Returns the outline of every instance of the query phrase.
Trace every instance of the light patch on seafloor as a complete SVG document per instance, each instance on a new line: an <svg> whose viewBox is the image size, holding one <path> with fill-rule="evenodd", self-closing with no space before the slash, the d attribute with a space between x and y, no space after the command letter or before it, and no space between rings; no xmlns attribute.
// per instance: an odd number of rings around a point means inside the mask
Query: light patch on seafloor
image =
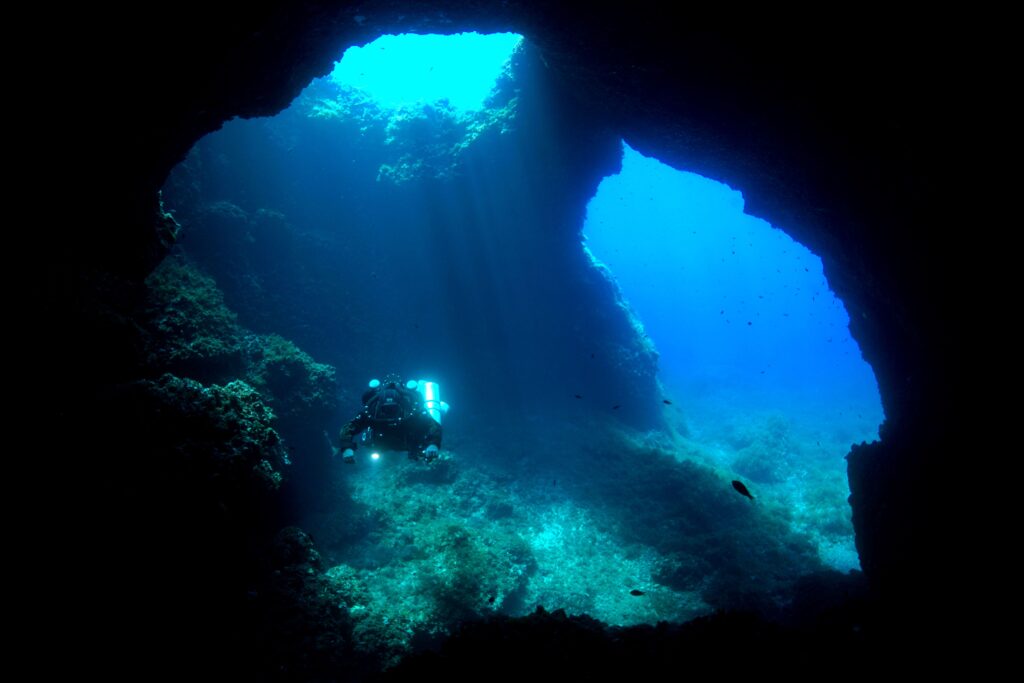
<svg viewBox="0 0 1024 683"><path fill-rule="evenodd" d="M549 609L564 609L571 614L587 614L612 625L623 626L662 621L684 621L709 612L710 608L696 592L678 592L655 582L654 577L661 561L660 556L654 549L642 546L624 548L599 529L586 511L568 502L534 513L526 534L537 563L537 570L530 578L527 603L542 605ZM644 595L633 595L634 589Z"/></svg>

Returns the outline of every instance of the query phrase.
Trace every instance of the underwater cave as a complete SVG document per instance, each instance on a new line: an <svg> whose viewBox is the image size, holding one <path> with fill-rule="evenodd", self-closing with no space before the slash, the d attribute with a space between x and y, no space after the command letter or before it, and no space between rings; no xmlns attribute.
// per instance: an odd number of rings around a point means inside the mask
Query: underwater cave
<svg viewBox="0 0 1024 683"><path fill-rule="evenodd" d="M872 144L851 145L840 91L821 84L816 100L802 87L817 76L796 47L764 53L755 31L732 36L694 31L684 47L652 47L653 16L598 10L572 33L594 36L621 21L614 44L569 39L561 12L523 5L493 13L459 5L440 13L313 4L260 16L216 40L207 34L180 63L153 48L146 57L167 67L169 100L144 87L125 110L152 122L120 135L107 208L113 228L66 252L77 273L57 285L76 288L69 314L87 338L59 370L74 381L82 414L64 415L77 435L103 439L109 457L79 473L102 493L78 524L103 534L71 534L97 559L88 606L114 613L124 672L187 670L199 661L222 673L276 680L359 680L385 669L393 679L433 672L472 678L473 665L522 657L501 645L511 632L539 648L510 669L559 675L652 672L687 659L697 668L740 643L777 665L812 641L819 649L799 666L838 657L890 657L890 637L907 626L927 633L925 573L943 510L921 504L906 482L941 471L933 426L948 409L929 370L945 350L922 341L938 318L919 288L928 266L899 226L924 220L876 171L888 150L877 126L863 131ZM790 270L812 272L826 305L835 343L867 368L857 384L827 385L823 348L784 336L795 305L772 283L743 288L736 270L719 281L670 278L666 269L698 269L709 260L688 244L637 229L657 223L638 208L619 208L619 233L602 234L596 223L603 184L623 176L642 155L742 189L747 211L792 234ZM392 33L453 34L461 30L525 34L478 111L456 101L385 104L327 75L339 49ZM358 409L367 380L391 372L438 381L448 404L440 461L427 465L388 455L348 466L338 459L337 429ZM723 317L732 305L741 340L688 316L703 307ZM864 66L815 41L840 76L859 83ZM756 265L778 266L748 241ZM110 651L97 647L88 658L103 665ZM855 393L858 403L817 412ZM636 652L660 653L637 664Z"/></svg>
<svg viewBox="0 0 1024 683"><path fill-rule="evenodd" d="M597 159L573 147L573 134L550 119L562 104L545 100L540 60L519 35L387 36L348 52L329 77L316 81L275 118L232 122L200 142L164 187L163 204L181 226L178 245L151 276L152 368L218 386L239 377L259 391L273 412L291 461L277 471L296 526L311 533L358 631L373 631L356 646L379 657L386 644L404 654L415 640L449 633L463 620L497 614L524 616L540 606L595 618L614 626L685 620L716 610L786 611L788 585L816 571L858 569L842 458L853 442L875 439L880 420L844 418L843 411L880 412L870 370L841 366L840 346L860 359L839 304L812 306L828 289L821 274L799 278L815 261L765 240L771 227L737 228L701 198L664 181L639 203L634 191L604 189L620 179L656 178L628 146L621 174L605 179L588 205L589 246L613 265L611 273L582 246L580 205L602 168L618 166L616 145L606 141ZM394 462L395 454L361 453L355 468L341 467L332 437L368 381L398 369L403 377L432 377L456 411L445 418L443 461L430 465ZM692 280L657 271L655 256L700 267L725 247L750 253L747 267L730 258ZM733 479L744 479L757 491L758 509L723 497ZM672 213L720 240L682 244L690 232L664 221ZM730 315L701 319L692 312L711 300ZM469 545L461 556L447 546L453 534ZM752 331L728 320L743 315L759 321ZM656 201L673 203L659 216L643 214ZM619 259L619 247L647 249L633 259ZM744 297L779 299L785 312ZM641 289L687 288L648 296ZM810 348L804 338L817 333L822 345ZM616 191L619 207L610 208L606 193ZM191 314L192 327L172 324ZM780 332L790 314L797 327ZM620 229L599 230L606 218ZM779 582L766 590L765 574ZM664 328L665 315L680 329Z"/></svg>

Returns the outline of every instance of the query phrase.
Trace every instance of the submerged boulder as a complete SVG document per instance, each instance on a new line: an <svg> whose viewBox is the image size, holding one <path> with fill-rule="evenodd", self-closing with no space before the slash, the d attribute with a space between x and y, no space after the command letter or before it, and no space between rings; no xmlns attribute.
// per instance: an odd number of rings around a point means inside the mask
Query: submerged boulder
<svg viewBox="0 0 1024 683"><path fill-rule="evenodd" d="M283 419L317 416L325 420L336 406L335 385L335 372L332 366L316 362L292 342L276 334L263 335L247 335L243 342L247 361L246 378L255 387L265 394Z"/></svg>
<svg viewBox="0 0 1024 683"><path fill-rule="evenodd" d="M213 279L193 267L183 258L169 257L146 279L146 318L144 326L144 341L147 365L202 381L221 381L239 374L244 366L240 344L242 330L233 311L226 307L223 296Z"/></svg>
<svg viewBox="0 0 1024 683"><path fill-rule="evenodd" d="M144 380L128 389L126 397L135 405L136 429L149 450L149 465L157 476L180 477L183 483L198 486L221 503L240 496L248 497L277 490L282 481L282 471L289 463L288 455L279 435L273 427L274 413L253 388L239 379L226 384L205 386L197 381L166 374L156 381Z"/></svg>
<svg viewBox="0 0 1024 683"><path fill-rule="evenodd" d="M241 380L273 408L276 415L284 420L307 420L314 424L323 422L336 406L334 367L315 361L292 342L276 334L253 334L240 325L236 314L226 306L223 294L214 280L181 256L171 256L147 279L147 301L144 340L147 364L154 373L168 372L203 382L215 382L227 385L235 380Z"/></svg>

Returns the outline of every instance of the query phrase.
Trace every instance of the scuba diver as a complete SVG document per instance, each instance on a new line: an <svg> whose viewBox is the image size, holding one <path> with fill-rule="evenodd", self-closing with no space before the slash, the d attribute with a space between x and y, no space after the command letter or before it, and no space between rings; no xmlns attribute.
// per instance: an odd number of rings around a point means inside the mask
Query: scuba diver
<svg viewBox="0 0 1024 683"><path fill-rule="evenodd" d="M343 462L354 465L356 448L361 444L373 450L373 458L379 457L377 449L407 451L410 459L430 462L438 458L442 432L441 417L448 409L448 404L439 400L439 388L437 383L425 380L402 382L398 375L390 374L382 382L376 379L370 381L368 390L362 396L363 407L360 413L342 428L339 439Z"/></svg>

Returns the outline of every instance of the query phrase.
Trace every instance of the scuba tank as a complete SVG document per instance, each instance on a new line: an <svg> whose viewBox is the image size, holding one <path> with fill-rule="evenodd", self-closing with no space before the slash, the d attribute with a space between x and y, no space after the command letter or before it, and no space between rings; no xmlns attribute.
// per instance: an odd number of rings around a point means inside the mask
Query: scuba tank
<svg viewBox="0 0 1024 683"><path fill-rule="evenodd" d="M440 392L438 383L426 380L420 380L416 383L418 389L424 400L424 405L428 414L440 425L442 421L441 419L443 414L447 413L449 406L446 402L440 400Z"/></svg>

